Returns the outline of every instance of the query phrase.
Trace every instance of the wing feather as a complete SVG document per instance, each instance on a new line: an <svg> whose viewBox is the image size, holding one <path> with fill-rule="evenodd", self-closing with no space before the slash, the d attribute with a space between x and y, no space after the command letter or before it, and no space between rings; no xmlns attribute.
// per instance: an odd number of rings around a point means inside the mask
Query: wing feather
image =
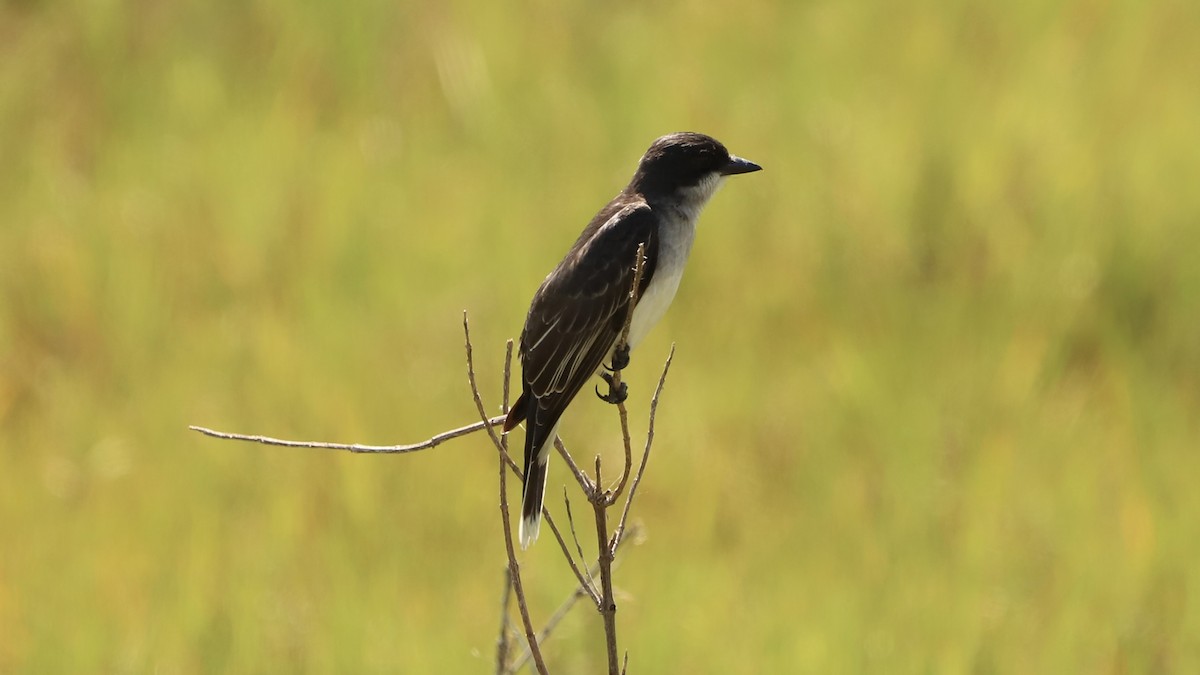
<svg viewBox="0 0 1200 675"><path fill-rule="evenodd" d="M616 342L624 323L634 271L634 259L639 245L645 243L646 251L641 291L649 284L657 260L658 244L652 211L643 201L600 212L585 231L567 256L545 280L535 295L522 333L520 353L525 389L536 404L530 415L530 433L548 433L571 401L595 373Z"/></svg>

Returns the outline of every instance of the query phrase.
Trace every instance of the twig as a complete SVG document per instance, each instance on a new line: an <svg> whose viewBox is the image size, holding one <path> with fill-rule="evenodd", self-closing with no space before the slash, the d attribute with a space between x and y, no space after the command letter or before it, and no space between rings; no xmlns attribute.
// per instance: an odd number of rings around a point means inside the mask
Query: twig
<svg viewBox="0 0 1200 675"><path fill-rule="evenodd" d="M601 598L599 609L603 619L609 675L619 675L621 669L619 664L615 616L617 609L613 592L612 565L618 538L609 539L607 520L607 509L614 504L625 488L632 468L632 446L628 424L628 413L623 401L619 401L617 405L622 432L624 451L624 461L621 477L612 490L605 490L602 478L600 456L595 458L595 488L590 490L584 480L579 480L594 509L598 552L597 565L599 569ZM629 333L634 309L637 302L645 260L645 243L638 246L637 256L634 262L634 277L630 290L626 314L620 337L613 351L627 349ZM610 393L621 388L621 370L614 361L614 367L609 379ZM632 491L626 501L626 510L632 495Z"/></svg>
<svg viewBox="0 0 1200 675"><path fill-rule="evenodd" d="M634 309L637 302L644 270L645 258L645 243L641 243L638 247L634 270L634 275L630 291L626 315L621 334L616 347L622 348L628 345L629 335ZM609 504L614 503L624 489L631 471L632 459L631 441L628 423L628 414L623 400L617 404L622 432L625 455L625 464L619 481L608 497ZM612 375L612 388L618 388L621 382L621 370L614 368Z"/></svg>
<svg viewBox="0 0 1200 675"><path fill-rule="evenodd" d="M188 426L193 430L217 439L247 441L276 446L341 450L357 453L391 454L411 452L433 448L447 441L488 428L494 443L497 438L490 428L502 423L507 415L502 415L438 434L423 442L407 445L382 446L289 440L256 435L238 434L218 431L198 426ZM573 558L562 534L549 511L544 508L543 517L558 541L577 579L584 584L585 572ZM509 340L503 380L505 403L503 409L507 414L507 400L511 375L511 359L512 341ZM523 481L524 477L520 468L507 452L507 434L499 438L503 449L502 458L514 474ZM594 595L595 601L599 603L599 595ZM464 311L464 323L467 318Z"/></svg>
<svg viewBox="0 0 1200 675"><path fill-rule="evenodd" d="M624 668L618 660L615 614L616 610L612 579L612 564L628 514L634 489L627 495L618 530L610 540L607 521L607 510L616 503L628 484L633 465L631 436L629 430L627 409L622 401L617 404L622 432L624 451L624 462L620 478L610 491L604 487L601 457L596 455L594 482L578 467L560 439L556 439L555 445L593 507L597 537L598 556L597 567L600 580L599 598L591 581L593 575L589 572L587 579L580 578L579 591L590 594L603 618L606 650L609 664L609 675L618 675ZM623 350L627 346L633 311L636 304L645 262L645 243L639 245L637 258L634 262L634 276L621 333L613 350ZM609 379L610 393L621 389L621 369L614 368ZM564 494L569 522L578 552L582 558L582 550L577 538L569 501ZM649 438L634 484L636 486L644 472L650 445ZM656 402L671 360L669 356L654 397ZM560 545L575 570L575 565L565 544L560 540Z"/></svg>
<svg viewBox="0 0 1200 675"><path fill-rule="evenodd" d="M568 451L561 438L556 435L554 444L560 455L564 460L580 485L584 493L590 495L594 488L590 478L578 466Z"/></svg>
<svg viewBox="0 0 1200 675"><path fill-rule="evenodd" d="M632 485L628 483L632 468L632 444L624 402L618 404L626 460L620 479L611 490L604 489L600 456L595 459L595 482L577 466L561 440L556 438L555 445L575 476L594 510L598 542L598 560L591 570L581 568L548 510L543 507L543 514L578 582L566 605L558 610L540 634L534 633L524 592L512 537L512 527L507 498L506 467L524 481L523 473L508 452L508 436L497 433L496 426L505 421L505 415L488 418L476 380L467 312L463 311L463 322L468 379L480 421L438 434L420 443L387 446L284 440L265 436L230 433L192 425L190 429L218 439L248 441L267 445L338 450L371 454L398 454L430 449L450 440L485 430L497 450L500 464L499 489L509 576L502 599L503 613L497 647L497 673L513 672L532 659L539 673L547 673L539 645L580 597L589 596L603 617L610 675L625 672L628 662L627 651L618 671L615 616L616 608L612 580L613 564L616 552L626 538L626 525L632 502L645 472L653 440L657 407L674 354L673 344L651 400L646 442ZM516 595L527 643L525 652L510 669L504 666L511 649L507 608L510 594ZM627 346L633 308L636 303L645 260L644 244L639 246L629 304L618 346ZM509 339L505 356L502 411L508 413L513 342ZM607 520L607 510L629 486L617 528L609 539ZM576 550L582 560L583 554L567 500L567 510ZM612 386L619 389L621 382L619 369L612 372ZM599 590L593 581L599 575ZM628 533L637 532L634 525Z"/></svg>
<svg viewBox="0 0 1200 675"><path fill-rule="evenodd" d="M586 587L588 593L598 608L600 603L600 598L598 593L591 584L587 582L585 572L580 567L571 554L565 539L550 514L548 509L543 505L543 518L550 527L568 563L576 577L578 583ZM582 553L580 560L583 560Z"/></svg>
<svg viewBox="0 0 1200 675"><path fill-rule="evenodd" d="M509 648L509 638L510 624L508 616L508 609L512 587L511 572L506 565L504 572L504 583L501 600L501 613L499 637L497 641L496 662L496 675L503 675L510 672L506 665L508 660Z"/></svg>
<svg viewBox="0 0 1200 675"><path fill-rule="evenodd" d="M540 675L548 674L536 637L530 617L513 543L511 521L508 507L506 479L507 475L504 445L497 436L488 416L476 383L473 360L473 352L470 336L467 314L464 310L463 321L468 379L477 410L484 425L498 452L500 505L506 550L512 582L530 651L536 667Z"/></svg>
<svg viewBox="0 0 1200 675"><path fill-rule="evenodd" d="M638 469L624 504L618 526L614 534L613 547L619 546L624 533L627 519L633 499L643 477L644 472L647 465L654 437L656 416L658 404L675 352L675 345L673 342L655 390L651 399L646 442Z"/></svg>
<svg viewBox="0 0 1200 675"><path fill-rule="evenodd" d="M506 417L510 409L510 389L511 371L513 348L513 341L511 338L506 341L506 347L504 365L502 376L502 417ZM504 434L502 440L505 451L507 451L507 434Z"/></svg>
<svg viewBox="0 0 1200 675"><path fill-rule="evenodd" d="M506 565L504 572L504 584L501 601L501 611L500 630L497 644L496 665L496 675L505 675L509 672L506 665L509 658L509 647L510 623L508 611L512 588L511 570ZM502 385L502 412L506 414L509 410L510 380L513 342L510 338L506 343L506 347ZM507 435L503 435L502 440L504 454L507 455Z"/></svg>
<svg viewBox="0 0 1200 675"><path fill-rule="evenodd" d="M632 454L631 441L628 423L628 415L624 401L617 404L623 439L624 457L625 460L620 479L615 487L608 493L607 498L609 505L614 504L626 486L631 471L632 461Z"/></svg>
<svg viewBox="0 0 1200 675"><path fill-rule="evenodd" d="M576 561L572 555L561 531L547 507L543 506L543 519L549 527L560 547L569 566L580 584L587 586L589 594L598 607L600 602L599 594L587 581L585 570L580 566L586 563ZM511 378L512 339L509 339L507 345L504 374L503 373L504 385L503 389L505 400L502 409L507 413L508 407L507 398L509 390L508 384ZM509 454L507 443L508 437L506 434L499 437L503 460L517 477L524 481L524 474ZM489 420L494 426L505 420L505 415ZM466 315L464 311L464 330L466 330ZM564 453L566 448L560 448Z"/></svg>
<svg viewBox="0 0 1200 675"><path fill-rule="evenodd" d="M568 500L566 487L564 485L564 500L570 531L580 559L584 561L585 557L577 535L577 531L574 523L569 498ZM598 592L595 587L591 582L591 572L582 578L583 587L595 602L597 609L600 609L600 598Z"/></svg>
<svg viewBox="0 0 1200 675"><path fill-rule="evenodd" d="M612 575L613 549L608 536L606 512L609 504L601 488L598 487L592 497L598 547L598 563L600 577L602 602L600 608L605 630L605 644L608 657L609 675L619 675L615 615L617 609L613 592ZM596 478L596 486L602 486L601 460L598 455L595 460Z"/></svg>
<svg viewBox="0 0 1200 675"><path fill-rule="evenodd" d="M579 600L587 594L582 586L577 586L574 590L554 612L538 634L538 644L544 644L552 632ZM511 668L511 672L517 672L527 663L530 657L529 651L525 650L520 657L515 660ZM628 531L629 536L618 543L617 553L619 552L621 544L626 540L636 541L640 530L636 522ZM594 579L598 572L598 565L593 565L588 572L588 579ZM614 568L620 561L614 560Z"/></svg>
<svg viewBox="0 0 1200 675"><path fill-rule="evenodd" d="M258 435L250 435L218 431L200 426L190 425L188 428L214 438L255 442L267 445L291 447L343 450L355 453L392 454L408 453L433 448L447 441L482 430L489 425L493 426L502 423L506 417L502 415L488 419L486 425L483 421L446 431L416 444L387 446L287 440Z"/></svg>
<svg viewBox="0 0 1200 675"><path fill-rule="evenodd" d="M476 381L473 363L473 349L470 339L467 313L464 309L463 316L463 321L468 378L474 401L481 421L493 443L503 457L505 445L495 431L495 424L487 414ZM504 415L497 418L503 420Z"/></svg>

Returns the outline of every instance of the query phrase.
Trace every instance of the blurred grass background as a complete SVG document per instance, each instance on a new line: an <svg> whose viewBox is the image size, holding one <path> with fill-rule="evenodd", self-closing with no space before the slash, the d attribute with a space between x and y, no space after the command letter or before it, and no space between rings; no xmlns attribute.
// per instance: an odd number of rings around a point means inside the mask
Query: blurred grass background
<svg viewBox="0 0 1200 675"><path fill-rule="evenodd" d="M366 2L21 2L0 6L0 672L490 672L503 558L496 508L494 456L480 437L408 457L373 458L216 442L185 431L188 423L287 437L382 443L411 442L474 419L461 363L461 310L470 310L483 383L496 405L503 340L518 334L530 294L593 213L623 185L650 140L671 130L705 130L767 170L730 183L707 210L688 274L672 312L633 359L632 402L643 407L671 340L680 346L659 416L657 449L636 512L649 534L620 567L620 637L634 672L1147 673L1200 671L1200 152L1200 4L1180 1L809 3ZM598 617L580 608L546 648L556 672L597 672L603 660ZM535 615L545 618L572 587L555 546L545 539L523 557ZM613 412L595 401L578 405L563 430L578 453L617 451Z"/></svg>

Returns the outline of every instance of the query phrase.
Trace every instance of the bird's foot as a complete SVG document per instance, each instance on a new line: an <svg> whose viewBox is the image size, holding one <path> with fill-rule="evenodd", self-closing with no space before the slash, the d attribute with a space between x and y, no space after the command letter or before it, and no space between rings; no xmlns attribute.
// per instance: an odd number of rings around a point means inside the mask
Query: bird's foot
<svg viewBox="0 0 1200 675"><path fill-rule="evenodd" d="M611 364L604 367L610 371L619 371L624 369L630 364L630 346L626 343L622 343L614 349L611 359Z"/></svg>
<svg viewBox="0 0 1200 675"><path fill-rule="evenodd" d="M624 382L620 382L614 387L613 375L606 373L601 373L600 376L609 386L609 390L607 394L602 394L599 390L598 386L595 388L596 394L601 400L614 405L622 403L628 398L628 385ZM628 358L626 349L626 359Z"/></svg>

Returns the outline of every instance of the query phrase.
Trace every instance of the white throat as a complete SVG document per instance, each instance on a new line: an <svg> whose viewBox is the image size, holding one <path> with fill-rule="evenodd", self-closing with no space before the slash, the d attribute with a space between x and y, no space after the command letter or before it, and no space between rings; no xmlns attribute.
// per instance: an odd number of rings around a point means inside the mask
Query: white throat
<svg viewBox="0 0 1200 675"><path fill-rule="evenodd" d="M663 316L673 300L679 285L695 236L696 223L702 209L724 181L724 177L714 172L703 179L695 186L683 189L676 193L675 206L666 207L658 204L660 223L657 260L654 275L635 308L631 322L629 340L631 348L637 345Z"/></svg>
<svg viewBox="0 0 1200 675"><path fill-rule="evenodd" d="M695 186L681 189L677 193L679 208L685 218L691 222L693 227L699 216L700 211L723 184L726 177L714 172L704 178Z"/></svg>

